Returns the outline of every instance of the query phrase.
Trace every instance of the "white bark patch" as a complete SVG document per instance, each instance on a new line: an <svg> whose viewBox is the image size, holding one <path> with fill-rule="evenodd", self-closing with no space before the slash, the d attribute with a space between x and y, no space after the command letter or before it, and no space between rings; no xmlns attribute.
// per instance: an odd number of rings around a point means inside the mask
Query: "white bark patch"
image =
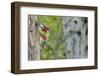
<svg viewBox="0 0 100 76"><path fill-rule="evenodd" d="M87 28L88 30L87 22L87 18L85 17L62 17L62 30L64 39L63 37L63 39L66 50L67 58L70 59L76 59L83 58L87 58L88 47L87 34L88 36L87 31L88 31Z"/></svg>

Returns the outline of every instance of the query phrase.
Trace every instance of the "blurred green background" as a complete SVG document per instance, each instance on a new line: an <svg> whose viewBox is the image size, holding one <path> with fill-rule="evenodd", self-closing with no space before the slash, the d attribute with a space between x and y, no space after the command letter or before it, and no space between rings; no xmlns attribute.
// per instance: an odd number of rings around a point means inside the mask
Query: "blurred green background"
<svg viewBox="0 0 100 76"><path fill-rule="evenodd" d="M40 59L43 60L58 59L65 59L66 57L66 55L63 42L62 43L63 38L62 40L63 36L62 38L62 20L60 16L37 16L37 21L41 24L46 26L49 27L50 30L49 31L47 34L49 34L48 38L45 42L44 46L42 47L41 45L40 54Z"/></svg>

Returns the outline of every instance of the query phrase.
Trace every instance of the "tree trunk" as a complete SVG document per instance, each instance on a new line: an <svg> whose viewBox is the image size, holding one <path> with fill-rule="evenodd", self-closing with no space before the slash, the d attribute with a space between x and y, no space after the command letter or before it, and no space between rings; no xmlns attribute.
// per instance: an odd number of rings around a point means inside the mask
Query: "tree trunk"
<svg viewBox="0 0 100 76"><path fill-rule="evenodd" d="M37 20L36 16L29 15L28 18L28 60L40 60L40 52L39 43L37 29L35 23L36 18Z"/></svg>
<svg viewBox="0 0 100 76"><path fill-rule="evenodd" d="M87 21L86 23L87 19L88 18L82 17L62 17L62 23L63 27L62 25L63 28L62 29L63 35L64 39L63 37L65 47L66 49L67 58L71 59L86 58L87 58L87 53L88 49L87 42L88 42L87 39Z"/></svg>

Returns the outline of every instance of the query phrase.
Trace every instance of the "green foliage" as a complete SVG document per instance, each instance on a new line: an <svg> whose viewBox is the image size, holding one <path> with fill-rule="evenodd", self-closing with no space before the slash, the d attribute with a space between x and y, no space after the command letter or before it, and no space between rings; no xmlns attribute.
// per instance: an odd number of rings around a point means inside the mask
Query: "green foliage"
<svg viewBox="0 0 100 76"><path fill-rule="evenodd" d="M37 16L37 21L41 24L46 26L50 28L48 29L50 29L48 34L49 34L48 38L45 42L46 43L43 42L41 42L45 44L44 45L43 47L41 46L40 56L41 60L57 59L62 59L66 58L66 52L65 54L64 44L62 42L62 21L60 16Z"/></svg>

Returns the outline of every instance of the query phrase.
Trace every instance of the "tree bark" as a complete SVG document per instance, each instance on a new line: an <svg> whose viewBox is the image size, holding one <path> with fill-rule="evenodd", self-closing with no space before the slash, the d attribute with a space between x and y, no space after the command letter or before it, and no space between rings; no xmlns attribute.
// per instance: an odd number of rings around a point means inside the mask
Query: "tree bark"
<svg viewBox="0 0 100 76"><path fill-rule="evenodd" d="M28 60L40 60L40 53L39 42L38 37L37 28L35 24L36 16L29 15L28 18Z"/></svg>
<svg viewBox="0 0 100 76"><path fill-rule="evenodd" d="M88 45L87 41L88 43L87 38L87 33L86 35L87 29L87 22L84 22L88 19L84 17L62 17L62 27L64 28L62 28L64 43L66 50L67 58L70 59L76 59L83 58L87 58L87 53L88 49L87 48L88 46L87 43Z"/></svg>

